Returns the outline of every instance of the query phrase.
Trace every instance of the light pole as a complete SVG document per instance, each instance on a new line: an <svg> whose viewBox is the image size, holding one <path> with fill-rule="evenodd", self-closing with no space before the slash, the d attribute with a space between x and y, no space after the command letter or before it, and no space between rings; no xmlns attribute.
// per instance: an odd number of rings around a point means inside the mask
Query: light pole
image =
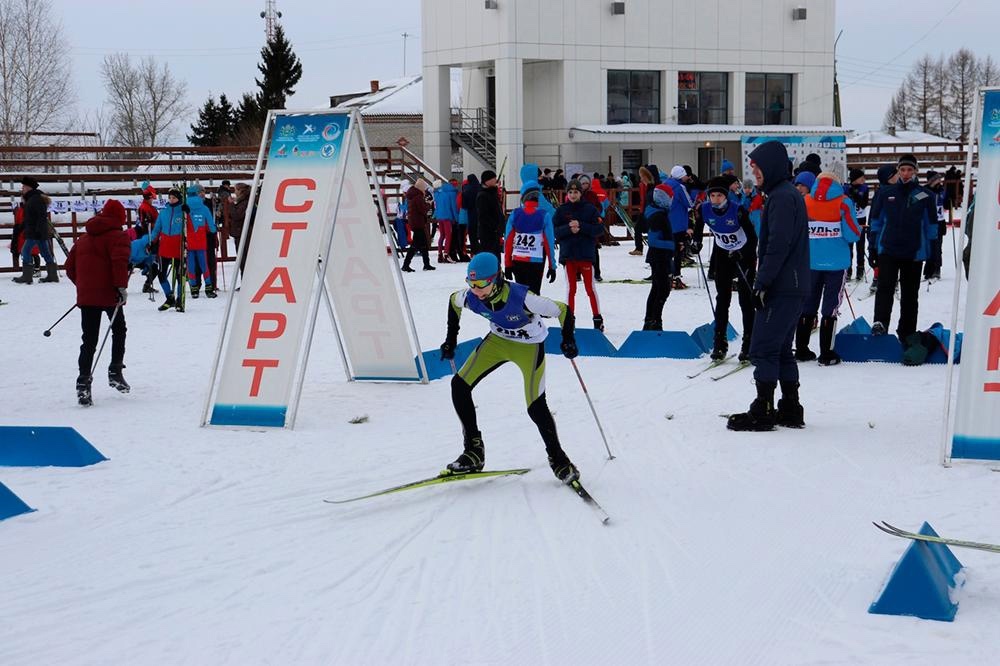
<svg viewBox="0 0 1000 666"><path fill-rule="evenodd" d="M403 39L403 76L405 77L407 72L406 61L406 43L407 39L410 35L409 33L405 32L401 35Z"/></svg>

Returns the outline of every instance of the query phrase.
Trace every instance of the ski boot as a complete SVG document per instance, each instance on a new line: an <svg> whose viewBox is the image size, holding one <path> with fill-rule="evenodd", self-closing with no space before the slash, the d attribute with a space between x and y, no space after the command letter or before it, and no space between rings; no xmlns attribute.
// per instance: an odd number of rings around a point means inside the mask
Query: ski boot
<svg viewBox="0 0 1000 666"><path fill-rule="evenodd" d="M800 429L805 427L804 418L804 410L799 401L798 389L799 387L799 382L780 382L782 396L777 405L777 425L784 427Z"/></svg>
<svg viewBox="0 0 1000 666"><path fill-rule="evenodd" d="M200 295L200 287L191 287L190 292L191 297L194 299L198 299Z"/></svg>
<svg viewBox="0 0 1000 666"><path fill-rule="evenodd" d="M143 285L141 293L146 294L154 294L157 290L153 287L151 279L146 281Z"/></svg>
<svg viewBox="0 0 1000 666"><path fill-rule="evenodd" d="M483 469L485 461L485 451L483 441L480 433L476 432L474 435L465 437L465 449L454 462L447 464L447 470L456 474L460 474L474 472L478 472Z"/></svg>
<svg viewBox="0 0 1000 666"><path fill-rule="evenodd" d="M688 288L688 287L683 281L680 276L675 276L672 281L672 290L684 290Z"/></svg>
<svg viewBox="0 0 1000 666"><path fill-rule="evenodd" d="M436 267L429 263L428 263L423 266L423 270L426 271L431 271L436 270Z"/></svg>
<svg viewBox="0 0 1000 666"><path fill-rule="evenodd" d="M715 332L713 349L710 354L710 358L713 360L720 360L725 359L728 351L728 342L726 332Z"/></svg>
<svg viewBox="0 0 1000 666"><path fill-rule="evenodd" d="M875 294L877 290L878 277L873 277L872 281L869 288L869 293L871 294Z"/></svg>
<svg viewBox="0 0 1000 666"><path fill-rule="evenodd" d="M796 329L795 352L795 359L800 362L806 362L816 360L816 354L810 350L808 346L813 324L813 317L803 316L800 319Z"/></svg>
<svg viewBox="0 0 1000 666"><path fill-rule="evenodd" d="M820 330L820 347L819 364L825 366L831 366L841 363L841 358L833 349L834 330L836 319L828 317L823 317L821 321Z"/></svg>
<svg viewBox="0 0 1000 666"><path fill-rule="evenodd" d="M110 365L108 371L108 378L109 386L115 389L121 393L126 394L130 392L130 386L125 379L122 373L122 370L125 366L121 364Z"/></svg>
<svg viewBox="0 0 1000 666"><path fill-rule="evenodd" d="M757 396L752 402L747 412L730 415L727 422L727 429L735 431L774 431L777 418L777 414L774 408L773 401L774 392L776 387L776 382L756 382Z"/></svg>
<svg viewBox="0 0 1000 666"><path fill-rule="evenodd" d="M749 340L741 345L741 350L738 356L738 361L742 363L746 363L750 361L750 357Z"/></svg>
<svg viewBox="0 0 1000 666"><path fill-rule="evenodd" d="M207 285L205 289L205 294L207 298L212 299L217 298L218 295L214 285Z"/></svg>
<svg viewBox="0 0 1000 666"><path fill-rule="evenodd" d="M872 326L871 336L881 336L886 335L886 326L881 322L875 322Z"/></svg>
<svg viewBox="0 0 1000 666"><path fill-rule="evenodd" d="M561 451L557 454L548 456L548 462L554 474L562 483L567 484L577 481L580 477L579 470L569 459L564 452Z"/></svg>
<svg viewBox="0 0 1000 666"><path fill-rule="evenodd" d="M605 330L604 324L604 320L602 315L598 314L593 316L593 324L595 329L601 332Z"/></svg>
<svg viewBox="0 0 1000 666"><path fill-rule="evenodd" d="M164 303L158 307L158 311L163 312L175 307L176 303L175 299L172 295L168 295Z"/></svg>
<svg viewBox="0 0 1000 666"><path fill-rule="evenodd" d="M91 390L91 378L87 376L81 375L77 377L76 386L78 404L82 406L92 406L93 404Z"/></svg>

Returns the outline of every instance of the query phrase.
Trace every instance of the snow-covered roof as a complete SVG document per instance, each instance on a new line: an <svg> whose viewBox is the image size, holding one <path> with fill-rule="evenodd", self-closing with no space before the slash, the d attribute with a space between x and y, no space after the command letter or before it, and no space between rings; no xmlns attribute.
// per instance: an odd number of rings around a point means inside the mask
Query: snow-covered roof
<svg viewBox="0 0 1000 666"><path fill-rule="evenodd" d="M951 142L946 138L927 133L915 131L897 131L895 135L890 134L884 131L868 131L857 133L848 138L848 142L853 145L864 144L891 144L920 143L936 143Z"/></svg>
<svg viewBox="0 0 1000 666"><path fill-rule="evenodd" d="M379 91L353 98L339 105L337 109L361 109L363 115L423 115L422 76L418 75L381 82ZM451 107L458 107L461 103L461 78L452 75L451 96Z"/></svg>

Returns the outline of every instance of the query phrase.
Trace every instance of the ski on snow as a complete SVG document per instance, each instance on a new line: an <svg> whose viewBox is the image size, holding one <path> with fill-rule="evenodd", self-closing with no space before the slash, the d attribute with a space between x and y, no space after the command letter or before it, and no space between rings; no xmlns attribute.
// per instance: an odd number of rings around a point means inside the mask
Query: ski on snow
<svg viewBox="0 0 1000 666"><path fill-rule="evenodd" d="M748 361L742 361L735 367L722 374L710 377L713 381L717 381L732 375L738 372L751 366L752 364Z"/></svg>
<svg viewBox="0 0 1000 666"><path fill-rule="evenodd" d="M610 520L609 516L600 505L579 482L577 479L567 485L586 503L593 508L601 519L602 524L607 525Z"/></svg>
<svg viewBox="0 0 1000 666"><path fill-rule="evenodd" d="M938 537L911 532L901 529L882 521L881 524L873 522L873 525L882 531L891 535L912 540L943 544L951 546L983 550L990 552L1000 553L1000 545Z"/></svg>
<svg viewBox="0 0 1000 666"><path fill-rule="evenodd" d="M522 475L528 472L531 468L516 468L518 469L490 470L477 472L455 473L445 470L433 477L384 489L360 496L341 500L333 500L325 499L324 502L334 504L342 504L424 487L456 481L487 478L511 475Z"/></svg>
<svg viewBox="0 0 1000 666"><path fill-rule="evenodd" d="M721 359L713 360L708 364L693 374L687 375L687 379L692 379L697 377L706 372L710 371L723 364L736 355L734 354Z"/></svg>

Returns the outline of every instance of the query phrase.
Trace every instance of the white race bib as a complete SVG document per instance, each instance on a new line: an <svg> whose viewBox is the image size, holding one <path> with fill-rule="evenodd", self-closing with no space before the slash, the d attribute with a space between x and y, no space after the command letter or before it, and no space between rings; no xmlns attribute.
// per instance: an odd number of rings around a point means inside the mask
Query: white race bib
<svg viewBox="0 0 1000 666"><path fill-rule="evenodd" d="M842 236L841 229L841 221L821 221L809 220L809 239L824 239L839 238Z"/></svg>
<svg viewBox="0 0 1000 666"><path fill-rule="evenodd" d="M521 232L515 231L513 247L513 256L525 259L531 259L540 260L544 258L543 236L543 232Z"/></svg>
<svg viewBox="0 0 1000 666"><path fill-rule="evenodd" d="M727 251L735 251L741 249L748 241L745 231L741 228L737 228L733 233L723 233L713 232L717 244Z"/></svg>

